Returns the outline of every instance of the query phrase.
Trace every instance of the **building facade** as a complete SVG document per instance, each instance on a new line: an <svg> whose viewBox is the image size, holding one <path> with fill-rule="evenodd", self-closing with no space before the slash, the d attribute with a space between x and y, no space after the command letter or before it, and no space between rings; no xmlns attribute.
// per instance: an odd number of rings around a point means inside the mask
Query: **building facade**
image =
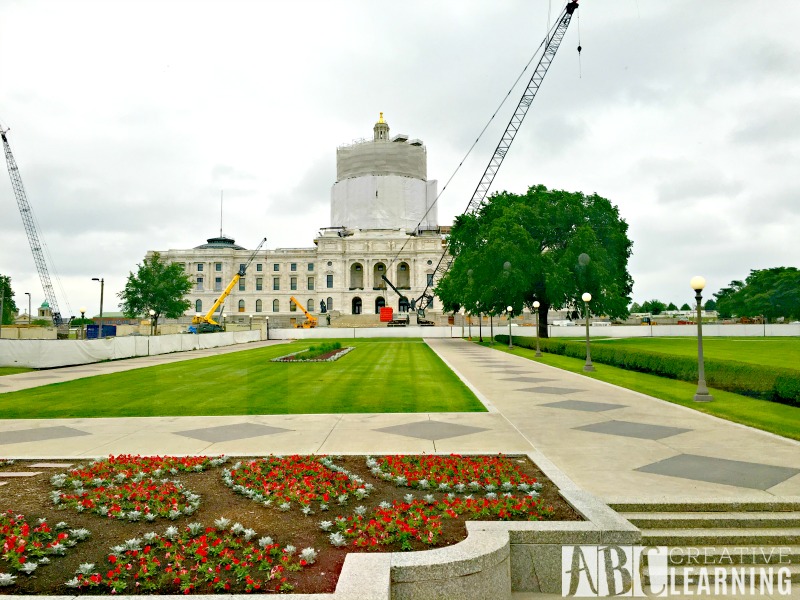
<svg viewBox="0 0 800 600"><path fill-rule="evenodd" d="M378 313L383 306L391 306L395 312L409 312L409 300L419 297L432 280L436 266L445 248L443 236L447 229L438 226L436 209L437 181L427 179L427 152L422 142L402 134L392 136L382 113L370 140L362 140L337 148L337 179L331 190L331 220L329 226L321 228L313 247L267 249L258 253L225 302L225 314L296 316L299 311L290 298L295 298L312 313L355 314ZM253 253L221 235L193 249L160 251L165 260L181 263L194 280L189 315L206 313ZM399 295L382 279L384 274L405 298ZM439 312L440 302L434 297L433 312Z"/></svg>

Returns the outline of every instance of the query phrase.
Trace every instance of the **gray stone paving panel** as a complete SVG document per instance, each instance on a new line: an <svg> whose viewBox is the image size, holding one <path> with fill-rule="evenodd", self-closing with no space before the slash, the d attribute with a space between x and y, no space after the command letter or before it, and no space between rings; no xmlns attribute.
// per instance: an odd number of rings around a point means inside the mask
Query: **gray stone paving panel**
<svg viewBox="0 0 800 600"><path fill-rule="evenodd" d="M73 465L70 463L59 463L42 462L29 465L30 468L69 468Z"/></svg>
<svg viewBox="0 0 800 600"><path fill-rule="evenodd" d="M692 431L691 429L641 423L611 420L599 423L591 424L575 428L575 430L579 430L625 437L632 437L642 439L657 440L687 432Z"/></svg>
<svg viewBox="0 0 800 600"><path fill-rule="evenodd" d="M42 375L38 374L32 375L34 374L21 374L18 378L26 381L48 379L59 379L61 376L44 374Z"/></svg>
<svg viewBox="0 0 800 600"><path fill-rule="evenodd" d="M625 408L628 406L619 404L573 400L567 400L563 401L543 404L541 406L547 407L581 411L590 412L601 412L621 408Z"/></svg>
<svg viewBox="0 0 800 600"><path fill-rule="evenodd" d="M31 472L0 472L0 477L5 478L20 478L36 476L42 473L33 471Z"/></svg>
<svg viewBox="0 0 800 600"><path fill-rule="evenodd" d="M509 381L529 383L538 383L550 381L554 381L552 378L530 377L523 376L521 377L517 377L507 378L502 381Z"/></svg>
<svg viewBox="0 0 800 600"><path fill-rule="evenodd" d="M375 429L375 431L383 432L402 436L428 440L432 441L446 439L489 430L486 428L469 426L432 420L426 420L412 423Z"/></svg>
<svg viewBox="0 0 800 600"><path fill-rule="evenodd" d="M539 387L528 388L517 390L519 391L540 393L557 395L561 395L584 391L586 390L563 387L537 386Z"/></svg>
<svg viewBox="0 0 800 600"><path fill-rule="evenodd" d="M0 437L0 445L5 444L11 444L38 441L44 441L58 439L92 435L86 432L72 428L63 426L48 427L11 431L4 431Z"/></svg>
<svg viewBox="0 0 800 600"><path fill-rule="evenodd" d="M757 463L730 460L690 454L682 454L635 469L637 471L705 482L719 484L756 489L764 491L800 473L800 469Z"/></svg>
<svg viewBox="0 0 800 600"><path fill-rule="evenodd" d="M231 441L263 436L272 435L293 430L282 428L250 423L235 424L173 432L177 435L214 443Z"/></svg>

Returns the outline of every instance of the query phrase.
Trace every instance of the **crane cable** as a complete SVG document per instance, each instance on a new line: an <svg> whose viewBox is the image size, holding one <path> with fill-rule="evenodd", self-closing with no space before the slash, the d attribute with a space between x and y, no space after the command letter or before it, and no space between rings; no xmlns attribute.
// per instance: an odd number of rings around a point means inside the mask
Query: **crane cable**
<svg viewBox="0 0 800 600"><path fill-rule="evenodd" d="M459 171L464 163L485 133L528 69L533 61L545 45L549 40L557 24L549 28L547 34L532 55L512 85L482 129L479 134L448 179L442 189L428 208L416 226L414 231L416 232L444 193L448 186ZM387 267L387 273L389 273L392 265L396 262L404 250L410 239L408 236L401 247L389 263Z"/></svg>
<svg viewBox="0 0 800 600"><path fill-rule="evenodd" d="M580 26L580 12L578 12L577 18L578 40L577 53L578 51L579 78L582 78L581 55L582 47L581 43Z"/></svg>

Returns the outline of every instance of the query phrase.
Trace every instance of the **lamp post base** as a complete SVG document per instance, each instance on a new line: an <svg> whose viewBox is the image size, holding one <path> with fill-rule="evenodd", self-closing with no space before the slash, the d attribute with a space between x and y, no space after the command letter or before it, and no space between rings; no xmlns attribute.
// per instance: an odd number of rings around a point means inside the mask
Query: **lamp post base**
<svg viewBox="0 0 800 600"><path fill-rule="evenodd" d="M535 357L541 357L542 355L541 351L537 350L535 354Z"/></svg>
<svg viewBox="0 0 800 600"><path fill-rule="evenodd" d="M693 400L697 402L708 402L713 401L713 397L711 394L705 393L699 393L699 392L694 395Z"/></svg>
<svg viewBox="0 0 800 600"><path fill-rule="evenodd" d="M590 372L594 372L595 370L594 366L591 364L587 364L583 366L583 371Z"/></svg>

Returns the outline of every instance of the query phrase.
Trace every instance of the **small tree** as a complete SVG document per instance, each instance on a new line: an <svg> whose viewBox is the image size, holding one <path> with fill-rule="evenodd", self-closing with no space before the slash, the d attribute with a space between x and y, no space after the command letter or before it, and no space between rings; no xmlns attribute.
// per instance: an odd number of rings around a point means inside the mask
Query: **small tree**
<svg viewBox="0 0 800 600"><path fill-rule="evenodd" d="M168 318L179 318L192 304L185 297L192 288L191 278L185 272L181 263L164 263L157 251L149 259L145 258L143 264L137 265L138 269L137 273L130 272L125 287L118 295L122 301L121 306L126 317L135 318L149 315L150 310L154 310L153 319L154 327L157 327L158 320L162 315Z"/></svg>
<svg viewBox="0 0 800 600"><path fill-rule="evenodd" d="M658 315L667 309L667 305L659 300L653 299L654 300L645 301L642 305L642 309L644 312L648 312L654 315Z"/></svg>
<svg viewBox="0 0 800 600"><path fill-rule="evenodd" d="M3 299L2 306L3 304L2 314L0 317L0 324L12 324L14 321L14 316L18 310L14 300L14 293L11 287L11 280L9 276L0 275L0 295Z"/></svg>
<svg viewBox="0 0 800 600"><path fill-rule="evenodd" d="M671 311L677 311L678 309L678 307L673 303L671 302L667 305L666 310Z"/></svg>
<svg viewBox="0 0 800 600"><path fill-rule="evenodd" d="M642 312L642 308L638 303L634 302L630 307L629 312L632 313L638 313Z"/></svg>
<svg viewBox="0 0 800 600"><path fill-rule="evenodd" d="M716 310L716 301L713 299L709 299L705 304L704 306L705 310L710 311Z"/></svg>
<svg viewBox="0 0 800 600"><path fill-rule="evenodd" d="M681 307L680 310L683 311L688 311L692 310L689 304L688 303L684 303Z"/></svg>

